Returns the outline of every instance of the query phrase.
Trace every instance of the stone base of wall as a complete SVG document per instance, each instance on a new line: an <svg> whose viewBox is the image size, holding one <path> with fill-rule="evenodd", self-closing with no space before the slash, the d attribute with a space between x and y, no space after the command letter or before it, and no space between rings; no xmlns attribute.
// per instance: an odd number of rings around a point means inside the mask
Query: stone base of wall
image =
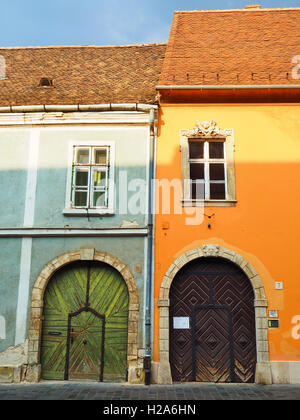
<svg viewBox="0 0 300 420"><path fill-rule="evenodd" d="M272 376L271 372L270 363L268 362L264 363L258 363L257 362L256 367L255 384L266 385L271 385L272 383Z"/></svg>
<svg viewBox="0 0 300 420"><path fill-rule="evenodd" d="M272 380L274 384L300 384L300 362L271 362L270 364L271 366Z"/></svg>
<svg viewBox="0 0 300 420"><path fill-rule="evenodd" d="M0 366L0 383L19 383L26 382L35 383L40 381L41 369L40 365L22 365L20 366Z"/></svg>
<svg viewBox="0 0 300 420"><path fill-rule="evenodd" d="M13 347L8 347L5 351L0 353L0 383L19 383L25 380L25 376L26 368L28 361L28 339L24 344Z"/></svg>
<svg viewBox="0 0 300 420"><path fill-rule="evenodd" d="M132 367L128 369L128 383L134 385L144 385L145 383L145 374L144 370L145 369Z"/></svg>
<svg viewBox="0 0 300 420"><path fill-rule="evenodd" d="M41 365L37 364L33 364L35 365L23 365L23 371L22 380L23 382L36 383L40 381L41 377Z"/></svg>
<svg viewBox="0 0 300 420"><path fill-rule="evenodd" d="M152 362L151 365L151 384L158 384L158 371L159 363L157 362Z"/></svg>
<svg viewBox="0 0 300 420"><path fill-rule="evenodd" d="M9 366L1 366L0 369L0 383L17 383L21 382L21 367Z"/></svg>
<svg viewBox="0 0 300 420"><path fill-rule="evenodd" d="M0 353L0 366L4 367L7 366L20 366L27 363L28 359L28 339L24 344L13 347L9 347L4 351Z"/></svg>
<svg viewBox="0 0 300 420"><path fill-rule="evenodd" d="M158 384L165 385L171 385L172 383L172 378L170 365L169 361L163 360L159 363L158 370Z"/></svg>

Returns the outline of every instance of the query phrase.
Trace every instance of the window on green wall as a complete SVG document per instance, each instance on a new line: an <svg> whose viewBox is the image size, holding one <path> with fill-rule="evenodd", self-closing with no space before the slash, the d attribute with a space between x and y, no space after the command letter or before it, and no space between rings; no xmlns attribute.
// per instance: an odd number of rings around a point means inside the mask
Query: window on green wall
<svg viewBox="0 0 300 420"><path fill-rule="evenodd" d="M71 199L73 208L82 208L99 209L108 207L109 199L110 165L110 146L74 146L73 155Z"/></svg>

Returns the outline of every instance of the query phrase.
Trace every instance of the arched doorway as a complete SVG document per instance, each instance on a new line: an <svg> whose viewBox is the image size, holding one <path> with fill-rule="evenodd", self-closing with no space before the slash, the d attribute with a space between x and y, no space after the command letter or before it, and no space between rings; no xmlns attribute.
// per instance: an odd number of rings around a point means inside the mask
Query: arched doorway
<svg viewBox="0 0 300 420"><path fill-rule="evenodd" d="M47 286L44 296L44 315L41 345L41 356L42 378L55 380L82 379L117 382L126 380L127 372L128 321L129 313L129 294L127 286L122 276L116 269L105 263L94 261L77 261L69 264L56 271Z"/></svg>
<svg viewBox="0 0 300 420"><path fill-rule="evenodd" d="M170 362L173 382L209 382L222 383L226 382L245 383L254 383L256 367L256 345L254 295L253 288L246 274L236 265L221 258L210 257L197 259L187 264L176 274L170 289Z"/></svg>

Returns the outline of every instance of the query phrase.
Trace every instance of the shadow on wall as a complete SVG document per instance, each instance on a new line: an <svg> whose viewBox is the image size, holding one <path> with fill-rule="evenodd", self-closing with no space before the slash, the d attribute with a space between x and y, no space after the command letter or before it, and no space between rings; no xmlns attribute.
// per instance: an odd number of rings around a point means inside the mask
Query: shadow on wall
<svg viewBox="0 0 300 420"><path fill-rule="evenodd" d="M71 191L67 193L69 182L67 168L46 168L38 169L36 194L34 206L35 210L34 225L38 227L62 227L66 225L85 228L88 222L88 227L114 227L118 228L122 225L124 220L136 221L140 227L145 225L145 216L147 212L147 177L146 166L135 166L131 168L116 165L114 183L114 213L109 217L70 217L63 215L63 210L71 208ZM20 169L1 169L0 186L0 228L12 228L23 227L26 198L26 191L27 171Z"/></svg>

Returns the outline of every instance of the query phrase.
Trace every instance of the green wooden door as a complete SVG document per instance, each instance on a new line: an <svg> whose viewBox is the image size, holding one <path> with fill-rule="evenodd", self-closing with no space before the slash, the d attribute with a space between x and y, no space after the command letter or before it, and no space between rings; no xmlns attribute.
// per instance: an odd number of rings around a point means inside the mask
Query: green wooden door
<svg viewBox="0 0 300 420"><path fill-rule="evenodd" d="M104 354L105 324L105 318L98 316L94 313L89 311L83 311L70 317L69 326L69 346L67 352L68 356L67 361L67 367L69 374L69 379L78 379L103 380Z"/></svg>
<svg viewBox="0 0 300 420"><path fill-rule="evenodd" d="M127 286L122 277L115 269L105 264L92 262L77 262L69 265L57 272L50 282L45 293L44 314L41 354L42 378L59 380L68 379L93 379L107 381L125 381L127 370L128 314L129 299Z"/></svg>

